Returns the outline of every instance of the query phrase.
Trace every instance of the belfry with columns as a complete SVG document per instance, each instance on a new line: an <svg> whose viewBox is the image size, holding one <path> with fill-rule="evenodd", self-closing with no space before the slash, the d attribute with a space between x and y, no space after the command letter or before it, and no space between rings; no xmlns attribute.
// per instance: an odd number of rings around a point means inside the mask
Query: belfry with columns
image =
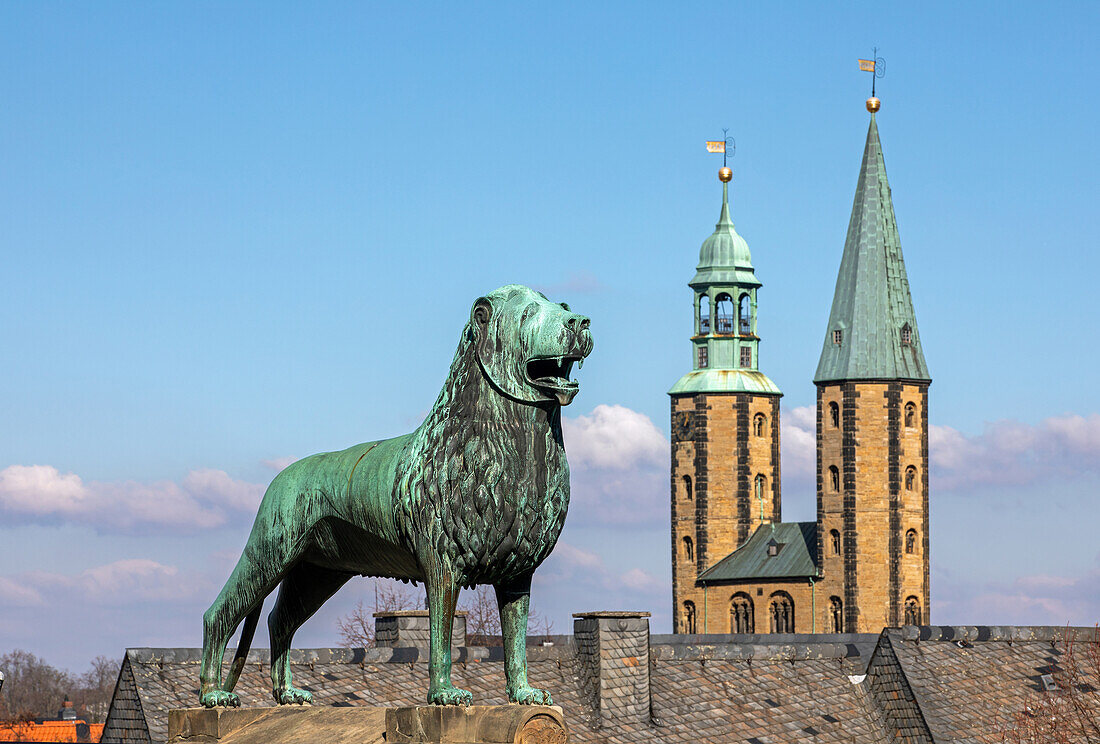
<svg viewBox="0 0 1100 744"><path fill-rule="evenodd" d="M928 374L915 318L876 121L881 102L873 96L867 102L870 120L852 211L817 371L817 521L782 522L781 512L779 388L761 371L757 278L747 242L735 231L729 203L730 168L721 168L722 201L716 230L702 243L696 273L689 283L693 299L692 369L671 388L671 520L674 633L808 633L877 632L884 627L929 623L928 450Z"/></svg>

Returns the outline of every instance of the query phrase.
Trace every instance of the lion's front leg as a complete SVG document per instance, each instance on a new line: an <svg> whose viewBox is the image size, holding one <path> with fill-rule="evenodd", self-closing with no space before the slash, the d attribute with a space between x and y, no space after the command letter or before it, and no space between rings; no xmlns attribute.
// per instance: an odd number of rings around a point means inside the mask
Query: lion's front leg
<svg viewBox="0 0 1100 744"><path fill-rule="evenodd" d="M428 703L436 705L469 705L472 700L472 692L453 686L451 679L452 660L451 649L453 621L460 589L457 579L445 567L437 566L426 573L430 631L429 686Z"/></svg>
<svg viewBox="0 0 1100 744"><path fill-rule="evenodd" d="M508 699L513 703L551 705L552 699L549 692L531 686L528 682L526 645L530 598L531 575L529 574L516 580L495 586L500 615L507 684Z"/></svg>

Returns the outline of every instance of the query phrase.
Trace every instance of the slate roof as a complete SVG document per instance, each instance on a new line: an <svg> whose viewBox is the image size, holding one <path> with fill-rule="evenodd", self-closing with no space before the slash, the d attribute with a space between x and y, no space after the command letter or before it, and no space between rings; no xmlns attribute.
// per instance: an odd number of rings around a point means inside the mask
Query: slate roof
<svg viewBox="0 0 1100 744"><path fill-rule="evenodd" d="M1014 717L1045 693L1041 675L1050 673L1064 660L1067 632L1081 641L1100 639L1095 628L1034 627L985 627L910 627L884 630L868 667L868 687L887 724L903 741L926 742L1000 743L1004 732L1012 726ZM1100 721L1100 695L1096 691L1097 679L1091 679L1092 691L1081 699L1091 702L1094 720Z"/></svg>
<svg viewBox="0 0 1100 744"><path fill-rule="evenodd" d="M812 556L816 555L817 522L781 522L759 526L742 546L702 573L697 579L700 584L710 584L728 581L817 577L819 573ZM768 548L773 542L778 544L778 553L774 556L769 555Z"/></svg>
<svg viewBox="0 0 1100 744"><path fill-rule="evenodd" d="M549 689L566 713L573 742L619 744L642 742L733 742L739 744L833 743L858 744L981 744L998 742L1015 714L1044 692L1041 679L1064 658L1066 632L1075 633L1079 640L1098 639L1093 628L933 626L886 629L879 635L743 635L649 636L649 714L610 721L592 697L592 668L586 668L571 636L554 636L554 647L529 647L532 684ZM409 705L422 703L426 686L426 654L414 648L296 650L291 654L295 681L314 692L317 705L344 706ZM101 742L158 743L166 740L168 709L196 705L200 649L129 649L126 654ZM473 691L477 703L504 703L501 648L463 648L456 655L454 682ZM237 689L245 706L270 706L268 653L253 651ZM1089 700L1100 717L1100 696L1093 687Z"/></svg>
<svg viewBox="0 0 1100 744"><path fill-rule="evenodd" d="M876 121L872 114L826 334L814 382L872 379L930 381L915 318ZM902 343L902 330L908 324L911 335L909 344ZM834 331L840 330L842 336L840 345L834 342Z"/></svg>
<svg viewBox="0 0 1100 744"><path fill-rule="evenodd" d="M724 643L706 643L711 637L653 637L650 654L651 717L644 721L601 723L584 685L584 670L579 667L570 636L558 636L559 646L529 648L529 673L532 684L551 690L556 704L564 707L573 742L749 742L767 744L782 742L860 743L886 744L885 732L874 717L867 693L848 678L864 667L871 645L829 641L832 636L775 636L770 643L735 643L732 636L718 637ZM294 651L292 668L296 683L314 692L316 705L421 705L426 691L427 670L423 655L414 648L395 649L319 649ZM200 649L128 649L121 677L102 742L166 742L168 709L197 705ZM457 657L453 676L455 684L472 690L478 704L505 703L502 649L466 648ZM268 653L254 650L237 687L244 706L270 706ZM144 720L119 715L133 710L136 701L145 713Z"/></svg>

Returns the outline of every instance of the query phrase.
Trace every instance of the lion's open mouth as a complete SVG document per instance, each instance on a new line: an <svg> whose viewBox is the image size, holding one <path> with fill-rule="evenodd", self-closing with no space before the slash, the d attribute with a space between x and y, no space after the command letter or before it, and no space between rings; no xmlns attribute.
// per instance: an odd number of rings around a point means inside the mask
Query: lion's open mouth
<svg viewBox="0 0 1100 744"><path fill-rule="evenodd" d="M531 381L537 386L550 388L569 387L575 387L580 384L576 381L569 378L574 363L579 362L583 364L583 358L579 356L562 356L560 357L535 359L527 362L527 373Z"/></svg>

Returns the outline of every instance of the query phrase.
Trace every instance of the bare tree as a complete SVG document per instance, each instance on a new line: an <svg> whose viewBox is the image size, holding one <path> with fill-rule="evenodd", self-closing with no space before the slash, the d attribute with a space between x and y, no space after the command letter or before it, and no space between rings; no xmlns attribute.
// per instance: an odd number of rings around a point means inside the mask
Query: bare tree
<svg viewBox="0 0 1100 744"><path fill-rule="evenodd" d="M20 720L53 717L61 707L69 691L76 688L76 681L71 675L48 664L42 659L27 651L16 649L0 657L0 667L5 673L4 695L6 699L7 717Z"/></svg>
<svg viewBox="0 0 1100 744"><path fill-rule="evenodd" d="M373 646L375 638L373 614L377 612L396 611L415 609L423 605L423 600L419 601L414 591L392 581L376 581L374 602L371 610L365 609L362 602L348 615L338 619L338 628L343 646L353 648ZM467 632L467 644L471 646L502 646L500 619L494 591L491 586L481 585L465 593L466 601L460 604L459 610L466 612ZM529 619L529 627L540 629L542 635L549 635L552 631L553 624L531 611Z"/></svg>
<svg viewBox="0 0 1100 744"><path fill-rule="evenodd" d="M1001 732L1004 744L1100 744L1100 626L1088 637L1082 638L1067 628L1060 661L1050 669L1048 689L1029 696L1023 709L1015 714Z"/></svg>
<svg viewBox="0 0 1100 744"><path fill-rule="evenodd" d="M415 596L411 590L402 585L392 581L382 581L376 580L374 601L371 610L364 609L362 601L357 604L356 608L348 615L338 619L338 628L343 646L350 648L364 648L374 646L375 632L373 613L415 609L417 605Z"/></svg>
<svg viewBox="0 0 1100 744"><path fill-rule="evenodd" d="M78 688L74 692L72 699L79 715L90 723L100 723L105 721L110 705L121 664L119 660L100 655L92 660L89 670L80 675Z"/></svg>

